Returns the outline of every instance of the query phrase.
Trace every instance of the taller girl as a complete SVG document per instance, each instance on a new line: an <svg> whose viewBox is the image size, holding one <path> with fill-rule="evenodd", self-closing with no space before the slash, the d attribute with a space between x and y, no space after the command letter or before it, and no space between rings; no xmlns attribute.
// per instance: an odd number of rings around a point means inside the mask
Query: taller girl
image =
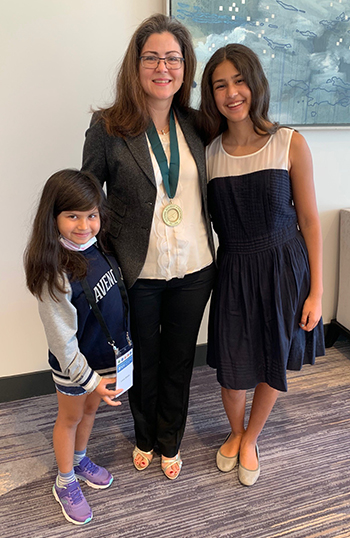
<svg viewBox="0 0 350 538"><path fill-rule="evenodd" d="M218 262L219 272L211 307L208 346L208 364L217 369L218 380L222 387L222 399L231 427L231 433L217 453L217 465L221 471L231 471L239 460L238 476L243 485L253 485L261 474L257 440L280 392L287 390L286 369L299 370L304 363L313 364L316 356L324 354L324 342L321 315L322 277L322 237L315 196L311 155L305 140L298 132L271 122L268 115L270 93L267 81L258 58L252 50L240 44L231 44L218 50L209 61L203 74L201 110L205 129L210 144L207 149L208 194L209 208L219 240ZM255 389L248 425L244 426L246 389Z"/></svg>

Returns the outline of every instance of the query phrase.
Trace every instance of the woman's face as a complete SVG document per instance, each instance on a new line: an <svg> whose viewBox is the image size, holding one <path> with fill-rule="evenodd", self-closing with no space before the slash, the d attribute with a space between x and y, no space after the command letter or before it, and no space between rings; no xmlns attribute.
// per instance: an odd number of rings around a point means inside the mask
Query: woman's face
<svg viewBox="0 0 350 538"><path fill-rule="evenodd" d="M171 69L161 60L157 67L151 69L143 67L140 60L139 69L139 74L142 87L145 92L149 105L159 107L159 103L167 103L170 107L174 95L180 88L183 82L184 74L184 61L179 69ZM140 56L147 56L161 58L178 57L182 58L182 54L180 46L178 42L172 34L168 32L152 34L147 40L141 52Z"/></svg>
<svg viewBox="0 0 350 538"><path fill-rule="evenodd" d="M214 99L219 112L226 117L229 122L236 122L245 121L249 118L249 114L251 103L251 91L241 75L231 61L225 60L217 66L212 75L212 83Z"/></svg>

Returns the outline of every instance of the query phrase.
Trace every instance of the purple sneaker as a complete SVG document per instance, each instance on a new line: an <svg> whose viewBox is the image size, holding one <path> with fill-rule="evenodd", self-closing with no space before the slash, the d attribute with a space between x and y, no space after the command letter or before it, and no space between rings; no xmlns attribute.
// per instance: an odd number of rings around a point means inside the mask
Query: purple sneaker
<svg viewBox="0 0 350 538"><path fill-rule="evenodd" d="M92 511L84 496L77 479L66 487L60 489L55 483L52 490L56 500L61 506L63 514L68 521L77 525L83 525L91 521L93 516Z"/></svg>
<svg viewBox="0 0 350 538"><path fill-rule="evenodd" d="M106 469L95 464L86 456L81 460L79 465L74 467L74 470L76 477L84 481L91 487L97 489L104 489L109 487L113 481L113 477Z"/></svg>

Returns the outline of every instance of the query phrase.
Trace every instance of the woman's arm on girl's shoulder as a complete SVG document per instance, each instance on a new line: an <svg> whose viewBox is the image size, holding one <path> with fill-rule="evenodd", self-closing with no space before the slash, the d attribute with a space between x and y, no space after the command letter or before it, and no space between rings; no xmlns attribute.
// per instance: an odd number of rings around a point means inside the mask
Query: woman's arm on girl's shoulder
<svg viewBox="0 0 350 538"><path fill-rule="evenodd" d="M106 156L105 140L107 135L104 125L104 122L99 112L95 112L91 119L90 125L85 134L85 141L83 151L82 170L90 172L95 175L102 187L109 177Z"/></svg>
<svg viewBox="0 0 350 538"><path fill-rule="evenodd" d="M320 221L317 208L316 197L313 176L313 168L311 152L304 138L300 133L294 132L292 136L290 151L290 173L294 202L297 214L299 226L307 247L310 269L311 282L309 295L304 304L300 325L304 330L309 331L313 329L321 318L322 310L321 302L323 290L322 279L322 238Z"/></svg>

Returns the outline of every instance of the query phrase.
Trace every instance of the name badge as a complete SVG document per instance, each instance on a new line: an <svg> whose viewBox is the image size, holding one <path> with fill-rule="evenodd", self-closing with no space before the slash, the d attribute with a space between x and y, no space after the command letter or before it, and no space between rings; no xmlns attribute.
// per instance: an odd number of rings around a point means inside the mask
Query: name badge
<svg viewBox="0 0 350 538"><path fill-rule="evenodd" d="M122 389L122 392L116 397L118 397L132 387L133 383L133 347L129 345L121 349L119 349L115 352L116 360L116 390Z"/></svg>

